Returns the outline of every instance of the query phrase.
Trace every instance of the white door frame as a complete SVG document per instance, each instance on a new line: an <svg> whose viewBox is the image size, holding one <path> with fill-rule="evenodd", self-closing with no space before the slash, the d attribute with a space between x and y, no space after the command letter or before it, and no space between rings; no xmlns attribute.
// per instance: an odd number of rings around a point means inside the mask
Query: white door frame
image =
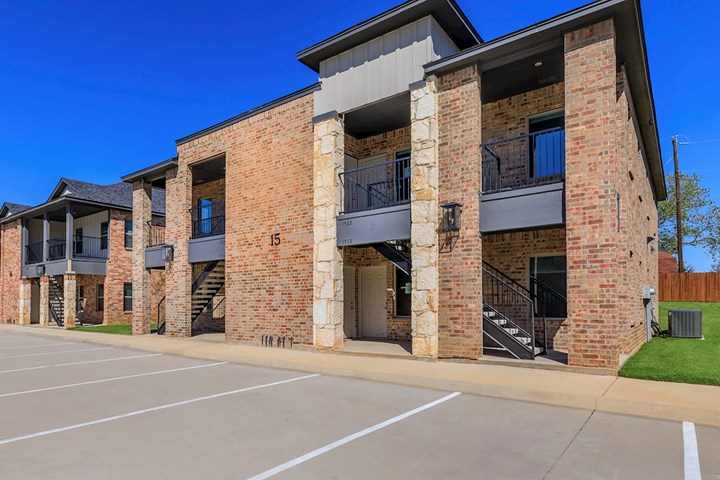
<svg viewBox="0 0 720 480"><path fill-rule="evenodd" d="M347 338L354 338L358 337L357 321L357 305L358 303L356 295L357 286L356 267L351 267L345 266L343 269L343 288L344 294L343 329L344 333ZM346 288L348 278L352 278L353 292L348 292ZM352 312L352 318L348 319L346 314L347 310L346 307L351 304L354 308L350 309ZM348 335L346 327L349 321L352 322L351 334Z"/></svg>
<svg viewBox="0 0 720 480"><path fill-rule="evenodd" d="M363 314L365 309L364 301L364 277L363 272L374 271L372 270L382 271L385 276L387 276L387 268L384 264L383 266L377 266L359 267L358 276L358 301L356 307L358 310L358 314L359 337L362 338L366 337L364 330ZM369 337L372 338L387 338L387 306L385 309L385 314L384 318L386 323L385 332L385 337ZM386 305L387 303L387 278L383 289L386 294Z"/></svg>

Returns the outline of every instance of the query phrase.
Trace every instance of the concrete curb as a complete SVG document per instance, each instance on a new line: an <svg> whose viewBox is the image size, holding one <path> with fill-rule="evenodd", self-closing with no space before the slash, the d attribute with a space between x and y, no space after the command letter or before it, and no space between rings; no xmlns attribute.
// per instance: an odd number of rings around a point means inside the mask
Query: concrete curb
<svg viewBox="0 0 720 480"><path fill-rule="evenodd" d="M289 350L153 336L137 337L0 324L0 330L15 333L30 334L188 357L344 377L447 391L458 391L470 394L588 410L674 421L690 421L703 425L720 427L720 387L647 381L563 371L525 368L514 366L438 361L430 362L411 359L337 354L300 350Z"/></svg>

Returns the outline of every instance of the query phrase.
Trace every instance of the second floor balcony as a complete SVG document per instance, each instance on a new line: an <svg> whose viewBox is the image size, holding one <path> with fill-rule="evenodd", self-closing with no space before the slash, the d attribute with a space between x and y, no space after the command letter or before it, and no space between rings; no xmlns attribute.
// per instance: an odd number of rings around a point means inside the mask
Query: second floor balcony
<svg viewBox="0 0 720 480"><path fill-rule="evenodd" d="M338 237L338 246L348 246L369 245L390 240L405 240L410 238L410 176L411 165L410 156L390 161L348 170L340 174L340 180L343 187L343 211L337 219Z"/></svg>
<svg viewBox="0 0 720 480"><path fill-rule="evenodd" d="M65 238L54 238L47 241L47 259L44 261L44 242L37 242L29 243L26 247L25 265L32 265L67 259L67 242ZM83 259L107 260L108 256L108 241L107 237L100 238L96 237L80 236L74 236L72 240L72 247L69 258L74 260Z"/></svg>
<svg viewBox="0 0 720 480"><path fill-rule="evenodd" d="M192 224L192 239L221 235L225 235L225 202L219 202L201 201L198 206L190 209Z"/></svg>
<svg viewBox="0 0 720 480"><path fill-rule="evenodd" d="M225 228L226 224L225 207L225 202L215 202L208 200L200 200L198 206L190 209L192 228L191 237L188 247L188 260L192 263L206 262L225 259Z"/></svg>
<svg viewBox="0 0 720 480"><path fill-rule="evenodd" d="M482 178L480 230L487 233L562 225L565 221L564 188L566 155L565 148L565 127L555 127L514 137L486 142L481 145Z"/></svg>
<svg viewBox="0 0 720 480"><path fill-rule="evenodd" d="M559 182L564 180L565 166L565 131L563 127L557 127L514 137L487 142L481 145L483 181L482 186L482 193L487 194Z"/></svg>

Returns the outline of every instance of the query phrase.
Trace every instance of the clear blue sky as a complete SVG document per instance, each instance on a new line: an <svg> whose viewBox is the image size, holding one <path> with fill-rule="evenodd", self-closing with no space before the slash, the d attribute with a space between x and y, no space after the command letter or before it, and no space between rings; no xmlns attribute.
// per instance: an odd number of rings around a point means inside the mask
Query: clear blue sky
<svg viewBox="0 0 720 480"><path fill-rule="evenodd" d="M307 0L301 2L263 1L140 1L6 0L0 3L0 134L0 201L34 204L43 202L61 176L101 183L116 183L120 176L175 155L174 140L317 81L315 73L295 60L295 52L397 4L402 0L325 1ZM670 135L679 133L696 142L719 140L720 84L720 40L716 32L720 3L714 0L643 0L645 27L664 159L671 159ZM586 3L582 0L514 0L502 1L458 0L461 6L486 41ZM720 141L681 146L681 167L688 172L698 172L720 201ZM710 260L692 249L686 257L698 271L709 268Z"/></svg>

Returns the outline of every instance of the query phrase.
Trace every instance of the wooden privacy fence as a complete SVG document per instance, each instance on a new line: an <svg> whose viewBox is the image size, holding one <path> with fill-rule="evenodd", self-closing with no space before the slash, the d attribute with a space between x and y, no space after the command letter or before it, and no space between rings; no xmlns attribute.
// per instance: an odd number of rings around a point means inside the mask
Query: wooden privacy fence
<svg viewBox="0 0 720 480"><path fill-rule="evenodd" d="M659 301L687 301L710 302L720 302L720 272L710 272L706 273L659 273Z"/></svg>

